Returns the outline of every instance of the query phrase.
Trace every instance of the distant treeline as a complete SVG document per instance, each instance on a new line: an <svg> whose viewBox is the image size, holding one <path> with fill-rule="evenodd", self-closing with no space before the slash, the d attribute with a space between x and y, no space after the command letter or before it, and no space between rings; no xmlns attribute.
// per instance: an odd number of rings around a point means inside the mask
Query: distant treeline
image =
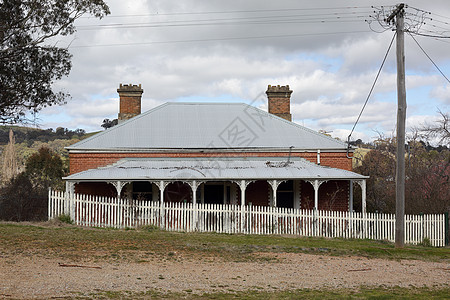
<svg viewBox="0 0 450 300"><path fill-rule="evenodd" d="M9 141L9 132L11 128L14 133L16 143L20 143L27 142L31 145L35 141L47 142L52 141L58 139L70 139L78 137L79 138L83 137L87 133L82 129L70 130L66 128L59 127L55 130L51 128L43 130L39 129L30 128L22 127L16 127L2 126L0 129L0 145L6 145Z"/></svg>
<svg viewBox="0 0 450 300"><path fill-rule="evenodd" d="M352 146L354 146L369 149L381 149L385 148L384 143L380 143L379 140L377 140L373 142L367 142L369 143L364 142L360 139L355 140L357 141L351 141L348 143ZM445 151L450 149L445 145L432 146L427 142L421 140L417 141L423 146L426 151L435 151L440 152ZM412 142L408 142L405 146L406 150L408 151L410 147L409 143L413 143Z"/></svg>

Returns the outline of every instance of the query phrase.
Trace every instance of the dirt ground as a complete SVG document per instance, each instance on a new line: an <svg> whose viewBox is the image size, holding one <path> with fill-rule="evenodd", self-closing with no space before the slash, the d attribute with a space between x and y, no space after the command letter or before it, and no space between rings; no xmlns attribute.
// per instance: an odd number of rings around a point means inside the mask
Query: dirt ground
<svg viewBox="0 0 450 300"><path fill-rule="evenodd" d="M356 257L338 257L303 254L273 253L261 253L262 259L250 262L231 262L216 258L200 259L183 257L175 253L172 259L163 261L156 259L139 262L127 263L82 261L74 263L55 258L28 256L0 257L0 298L49 298L71 296L80 291L85 295L102 291L132 291L137 292L151 290L161 291L198 293L224 291L238 291L251 289L266 290L313 288L350 288L362 286L410 286L423 287L445 286L450 284L450 264L418 261L397 261Z"/></svg>

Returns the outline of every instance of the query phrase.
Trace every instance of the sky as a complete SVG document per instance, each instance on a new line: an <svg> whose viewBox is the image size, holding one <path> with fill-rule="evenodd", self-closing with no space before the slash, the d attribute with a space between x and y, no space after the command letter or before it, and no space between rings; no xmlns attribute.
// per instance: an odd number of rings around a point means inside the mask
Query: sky
<svg viewBox="0 0 450 300"><path fill-rule="evenodd" d="M76 21L77 31L73 36L58 39L57 44L70 49L73 65L70 75L55 83L54 88L72 94L66 105L45 108L35 118L41 128L65 127L71 129L82 128L88 132L101 130L102 120L117 118L119 103L117 91L119 84L141 84L144 91L142 102L143 112L167 102L244 102L267 111L266 89L268 85L289 85L293 92L291 98L291 111L294 122L312 129L328 132L331 136L346 140L353 127L366 100L394 35L382 20L396 2L322 0L318 1L206 0L138 0L130 1L106 0L112 13L101 20L86 16ZM407 91L407 129L437 121L438 111L448 112L450 104L450 83L439 71L421 49L418 44L446 76L450 79L450 39L441 36L450 36L450 6L446 0L436 1L409 1L405 23L416 34L405 36L406 87ZM397 108L395 40L370 98L351 136L351 140L371 141L381 135L390 136L395 133Z"/></svg>

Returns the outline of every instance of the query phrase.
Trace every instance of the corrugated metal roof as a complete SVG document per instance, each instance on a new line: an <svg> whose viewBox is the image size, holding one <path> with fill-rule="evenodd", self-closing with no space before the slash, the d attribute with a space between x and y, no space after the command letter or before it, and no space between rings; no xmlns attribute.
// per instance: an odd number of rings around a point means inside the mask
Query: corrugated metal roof
<svg viewBox="0 0 450 300"><path fill-rule="evenodd" d="M124 150L169 149L214 149L283 148L288 149L292 146L296 149L319 149L323 150L332 149L346 149L346 144L342 142L299 125L285 120L249 105L241 103L166 103L118 125L68 147L69 150Z"/></svg>
<svg viewBox="0 0 450 300"><path fill-rule="evenodd" d="M74 181L100 181L121 180L128 181L151 180L237 180L245 179L247 180L270 179L318 179L323 180L340 179L344 180L355 179L363 179L368 177L352 172L340 169L320 166L300 158L293 158L289 163L285 160L279 160L270 158L270 162L267 158L238 158L228 159L224 158L216 159L212 158L208 159L173 159L139 158L125 158L110 166L85 171L68 176L63 179Z"/></svg>

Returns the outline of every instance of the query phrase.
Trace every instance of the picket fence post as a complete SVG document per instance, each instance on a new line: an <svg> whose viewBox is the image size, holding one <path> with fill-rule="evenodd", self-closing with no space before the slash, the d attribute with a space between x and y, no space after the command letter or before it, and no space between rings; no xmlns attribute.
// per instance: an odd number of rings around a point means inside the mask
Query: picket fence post
<svg viewBox="0 0 450 300"><path fill-rule="evenodd" d="M51 208L52 200L53 200L51 188L49 188L48 191L48 219L49 221L52 217Z"/></svg>

